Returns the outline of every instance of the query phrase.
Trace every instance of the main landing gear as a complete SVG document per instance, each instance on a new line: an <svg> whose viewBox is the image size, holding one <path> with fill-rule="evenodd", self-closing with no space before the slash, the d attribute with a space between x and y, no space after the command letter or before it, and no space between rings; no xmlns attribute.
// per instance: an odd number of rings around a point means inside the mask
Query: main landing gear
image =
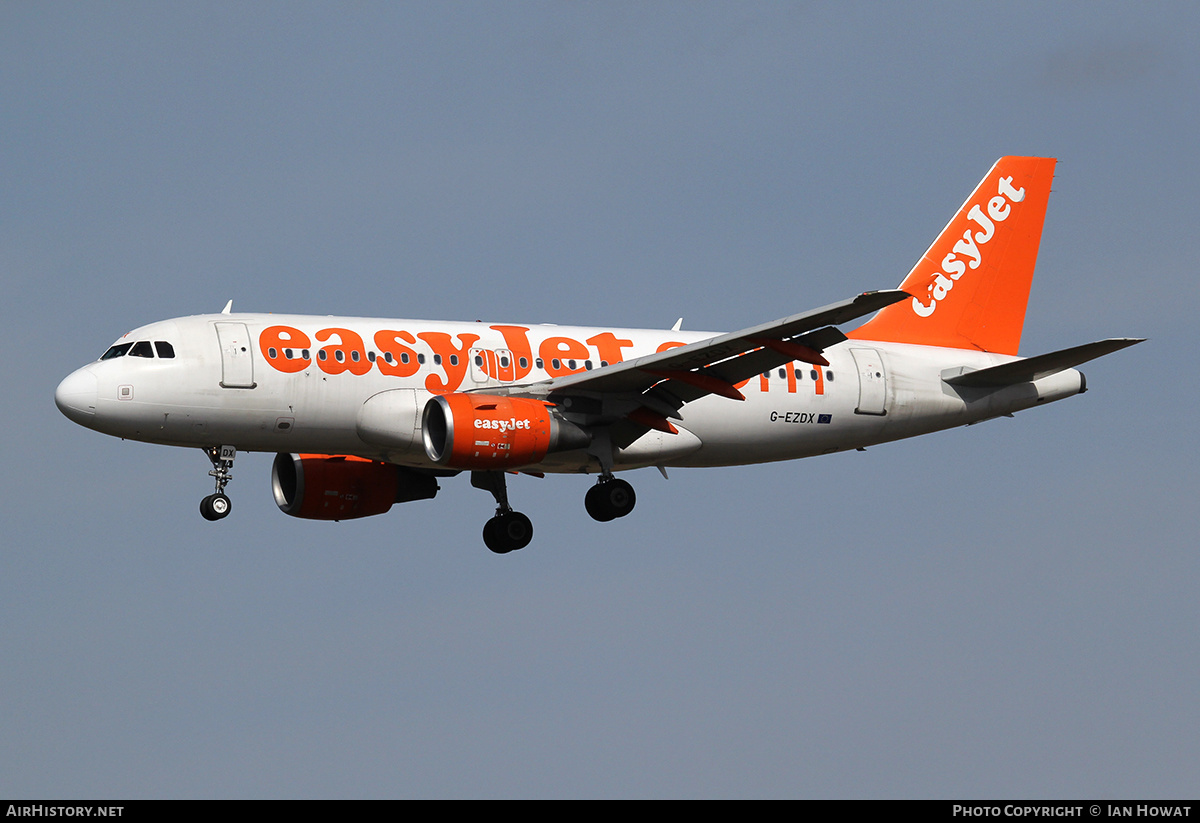
<svg viewBox="0 0 1200 823"><path fill-rule="evenodd" d="M230 498L224 493L225 486L232 480L232 468L236 453L234 446L208 447L205 452L214 467L208 474L215 478L215 493L202 499L199 506L201 515L207 520L214 521L222 519L230 514L231 506Z"/></svg>
<svg viewBox="0 0 1200 823"><path fill-rule="evenodd" d="M496 503L496 514L484 525L483 534L485 545L498 555L521 549L528 545L532 538L533 528L531 521L526 515L512 510L508 503L505 477L502 471L472 471L471 482L474 487L488 491L494 496Z"/></svg>
<svg viewBox="0 0 1200 823"><path fill-rule="evenodd" d="M636 495L632 486L627 482L613 476L613 457L615 450L611 440L611 432L607 429L601 429L596 434L587 452L600 464L600 476L596 484L585 495L585 507L589 515L596 521L606 522L628 515L634 508L636 501Z"/></svg>
<svg viewBox="0 0 1200 823"><path fill-rule="evenodd" d="M599 481L585 495L585 508L592 518L600 522L606 522L628 515L634 508L636 501L636 494L630 483L609 475L602 475Z"/></svg>
<svg viewBox="0 0 1200 823"><path fill-rule="evenodd" d="M508 503L505 474L500 471L472 471L471 482L474 487L490 492L496 500L496 514L486 522L483 531L484 544L492 551L498 554L505 554L525 547L530 543L533 535L533 527L529 517L512 509ZM633 487L626 481L613 477L611 473L601 474L600 481L588 491L585 497L585 507L591 517L600 522L605 522L628 515L634 508L636 497Z"/></svg>

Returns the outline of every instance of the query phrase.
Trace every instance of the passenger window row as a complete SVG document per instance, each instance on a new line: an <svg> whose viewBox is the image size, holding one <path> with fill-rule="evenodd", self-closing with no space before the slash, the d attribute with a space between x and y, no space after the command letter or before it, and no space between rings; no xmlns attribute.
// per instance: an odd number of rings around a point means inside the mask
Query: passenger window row
<svg viewBox="0 0 1200 823"><path fill-rule="evenodd" d="M793 368L794 377L798 380L804 379L804 370L797 368ZM809 370L808 374L810 379L816 381L821 377L815 368ZM788 376L786 368L778 368L778 378L783 379ZM825 379L829 381L834 381L834 374L832 370L825 370ZM761 374L763 379L769 379L772 377L770 370Z"/></svg>

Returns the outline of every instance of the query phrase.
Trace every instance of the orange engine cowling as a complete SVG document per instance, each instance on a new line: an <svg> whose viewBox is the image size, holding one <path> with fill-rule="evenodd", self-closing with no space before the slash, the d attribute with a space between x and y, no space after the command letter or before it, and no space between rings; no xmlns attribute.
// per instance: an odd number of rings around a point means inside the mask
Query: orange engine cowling
<svg viewBox="0 0 1200 823"><path fill-rule="evenodd" d="M396 503L435 497L439 487L435 477L392 464L353 456L276 454L272 470L272 489L277 506L285 513L299 518L325 520L343 520L385 513Z"/></svg>
<svg viewBox="0 0 1200 823"><path fill-rule="evenodd" d="M550 451L585 447L591 438L584 430L555 414L547 403L533 399L477 394L453 393L431 398L425 406L422 419L422 432L427 456L433 461L450 468L480 470L511 469L538 463Z"/></svg>

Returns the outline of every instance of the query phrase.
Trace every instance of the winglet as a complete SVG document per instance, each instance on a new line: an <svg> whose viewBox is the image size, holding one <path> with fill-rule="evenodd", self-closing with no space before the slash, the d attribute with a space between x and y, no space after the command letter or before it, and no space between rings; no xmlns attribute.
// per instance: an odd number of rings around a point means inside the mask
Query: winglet
<svg viewBox="0 0 1200 823"><path fill-rule="evenodd" d="M1056 159L1034 157L1003 157L996 163L899 287L913 298L884 309L865 324L847 335L851 338L979 350L1017 355Z"/></svg>
<svg viewBox="0 0 1200 823"><path fill-rule="evenodd" d="M226 315L231 314L232 304L234 300L230 299L220 313Z"/></svg>

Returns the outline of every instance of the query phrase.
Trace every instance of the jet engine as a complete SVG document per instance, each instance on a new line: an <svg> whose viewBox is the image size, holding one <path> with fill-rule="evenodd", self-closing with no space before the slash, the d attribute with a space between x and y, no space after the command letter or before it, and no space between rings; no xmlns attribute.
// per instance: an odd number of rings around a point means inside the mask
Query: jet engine
<svg viewBox="0 0 1200 823"><path fill-rule="evenodd" d="M431 398L425 406L422 418L422 433L427 456L436 463L453 469L492 470L512 469L539 463L548 452L584 448L590 443L591 437L585 430L565 419L547 403L532 399L478 394L452 393Z"/></svg>
<svg viewBox="0 0 1200 823"><path fill-rule="evenodd" d="M343 520L385 513L396 503L433 498L439 488L435 477L400 466L353 456L279 453L275 458L272 470L272 489L277 506L286 514L300 518L322 520Z"/></svg>

